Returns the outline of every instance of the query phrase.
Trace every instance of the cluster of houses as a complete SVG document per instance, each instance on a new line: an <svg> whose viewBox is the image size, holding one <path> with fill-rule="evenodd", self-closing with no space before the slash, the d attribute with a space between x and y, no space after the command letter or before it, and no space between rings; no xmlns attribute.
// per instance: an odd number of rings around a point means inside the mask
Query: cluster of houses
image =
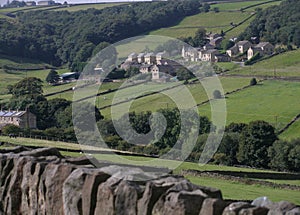
<svg viewBox="0 0 300 215"><path fill-rule="evenodd" d="M44 0L42 1L37 1L39 2L32 1L28 1L24 2L26 3L26 6L38 6L36 5L41 6L50 6L58 4L54 1L50 0Z"/></svg>
<svg viewBox="0 0 300 215"><path fill-rule="evenodd" d="M220 62L231 62L232 58L240 54L246 54L248 60L252 58L257 52L261 56L270 55L274 53L274 47L271 43L267 42L259 42L258 44L254 44L246 40L237 42L234 46L227 50L225 54L220 53L219 49L221 45L223 39L222 35L211 33L207 35L207 39L210 40L208 44L202 47L198 48L189 48L183 47L181 55L187 61L197 61Z"/></svg>
<svg viewBox="0 0 300 215"><path fill-rule="evenodd" d="M144 74L151 74L152 78L153 81L160 82L164 82L169 81L173 76L175 80L176 79L175 74L176 76L176 70L181 67L181 65L173 61L166 59L167 55L167 53L166 52L162 52L156 53L156 54L152 52L148 53L132 53L128 56L126 60L121 66L122 69L127 70L131 68L138 68L141 73Z"/></svg>
<svg viewBox="0 0 300 215"><path fill-rule="evenodd" d="M21 128L36 128L37 126L36 120L36 116L27 110L23 111L15 110L0 110L0 132L5 125L12 124L20 127Z"/></svg>
<svg viewBox="0 0 300 215"><path fill-rule="evenodd" d="M245 53L247 54L247 58L248 60L252 58L256 53L259 53L261 56L270 55L274 53L274 47L271 43L267 42L261 42L257 44L253 44L250 42L246 40L245 41L241 41L237 42L234 46L227 50L226 53L231 57L235 56L236 55Z"/></svg>
<svg viewBox="0 0 300 215"><path fill-rule="evenodd" d="M207 45L206 45L201 48L189 48L183 47L182 50L182 57L187 61L199 61L218 62L227 62L231 61L230 57L226 54L222 54L216 49L209 44Z"/></svg>

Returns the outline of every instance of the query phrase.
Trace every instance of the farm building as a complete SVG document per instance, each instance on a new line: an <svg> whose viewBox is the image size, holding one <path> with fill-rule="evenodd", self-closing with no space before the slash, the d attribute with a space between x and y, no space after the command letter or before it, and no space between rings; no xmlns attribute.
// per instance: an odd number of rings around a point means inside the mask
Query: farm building
<svg viewBox="0 0 300 215"><path fill-rule="evenodd" d="M259 53L261 56L270 55L274 53L274 47L271 43L267 42L260 42L260 43L254 46L249 48L247 52L247 56L248 60L252 58L256 53Z"/></svg>
<svg viewBox="0 0 300 215"><path fill-rule="evenodd" d="M18 111L20 110L14 111L10 111L12 110L5 111L1 110L0 113L0 131L2 127L8 124L13 124L20 127L21 128L36 128L36 116L27 110L23 111Z"/></svg>
<svg viewBox="0 0 300 215"><path fill-rule="evenodd" d="M48 1L38 1L38 5L41 6L46 6L55 5L55 1L50 0Z"/></svg>
<svg viewBox="0 0 300 215"><path fill-rule="evenodd" d="M226 53L231 57L238 54L243 53L249 49L252 45L249 41L245 40L246 41L241 41L237 42L234 46L227 50Z"/></svg>
<svg viewBox="0 0 300 215"><path fill-rule="evenodd" d="M79 77L79 73L75 72L67 72L69 73L64 73L60 75L60 79L62 79L59 81L64 83L67 82L71 82L77 80Z"/></svg>

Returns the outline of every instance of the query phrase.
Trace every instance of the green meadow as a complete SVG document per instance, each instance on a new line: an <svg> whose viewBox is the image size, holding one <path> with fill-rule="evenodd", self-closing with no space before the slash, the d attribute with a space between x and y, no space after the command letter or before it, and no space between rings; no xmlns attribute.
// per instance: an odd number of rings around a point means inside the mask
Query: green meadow
<svg viewBox="0 0 300 215"><path fill-rule="evenodd" d="M149 34L167 36L178 38L184 37L193 36L199 27L205 28L209 32L219 33L223 30L226 34L226 38L236 37L246 29L246 28L254 18L254 16L240 25L232 29L231 23L237 24L243 21L252 15L256 8L260 8L264 9L271 6L280 4L281 1L270 2L260 5L255 5L257 4L266 2L268 1L263 0L259 1L253 1L231 2L213 4L211 7L211 12L205 13L201 13L191 16L185 18L180 22L176 25L171 27L158 29L151 32ZM220 12L216 13L212 11L217 7ZM249 6L254 6L242 11L241 9Z"/></svg>
<svg viewBox="0 0 300 215"><path fill-rule="evenodd" d="M256 76L254 75L273 76L295 76L299 77L300 75L300 60L299 62L300 54L300 49L299 49L287 52L277 55L265 60L260 61L254 64L254 65L242 67L237 68L229 72L229 74L234 74L249 75Z"/></svg>
<svg viewBox="0 0 300 215"><path fill-rule="evenodd" d="M131 103L130 110L133 111L140 112L149 110L150 111L154 111L163 108L168 108L177 107L173 100L177 99L181 100L180 104L191 104L189 100L185 102L186 96L185 89L191 93L192 98L195 102L196 105L208 99L208 97L212 99L212 94L219 81L221 85L220 90L224 89L224 92L230 92L237 89L248 85L250 81L250 78L233 78L221 77L219 78L208 78L202 79L200 83L189 84L187 85L182 85L182 83L177 83L155 84L154 83L139 85L129 88L123 90L115 99L119 99L116 101L125 101L128 99L133 98L134 95L142 90L147 92L156 91L168 88L172 86L179 86L172 89L165 90L163 92L137 99ZM102 109L104 106L112 104L113 99L115 96L115 92L108 94L98 97L97 101L101 110L101 112L105 117L110 118L111 108ZM122 106L121 104L116 106Z"/></svg>
<svg viewBox="0 0 300 215"><path fill-rule="evenodd" d="M110 7L122 5L125 5L129 3L99 3L97 4L91 4L75 5L71 5L67 7L62 7L54 9L54 11L58 11L65 10L71 12L75 12L75 11L91 9L91 8L100 10L105 8Z"/></svg>
<svg viewBox="0 0 300 215"><path fill-rule="evenodd" d="M187 179L196 184L206 186L210 186L221 189L223 196L223 198L228 199L251 200L259 197L266 196L271 200L276 202L284 199L284 200L292 202L296 204L300 204L300 196L299 191L295 190L290 190L278 189L266 186L258 185L250 185L238 182L219 179L216 178L204 177L186 176Z"/></svg>
<svg viewBox="0 0 300 215"><path fill-rule="evenodd" d="M234 122L242 122L247 123L256 120L264 120L272 124L277 130L282 128L294 118L300 111L300 100L296 99L297 96L300 92L300 82L274 81L264 81L263 83L236 93L226 96L227 114L227 124ZM210 117L211 113L209 104L199 107L200 114ZM294 137L300 137L300 132L294 132ZM213 103L218 104L219 100L214 100Z"/></svg>
<svg viewBox="0 0 300 215"><path fill-rule="evenodd" d="M217 13L213 12L204 13L200 13L196 15L190 16L185 18L175 26L159 29L151 32L149 34L166 36L178 38L192 36L194 36L195 32L201 27L205 28L209 32L220 33L221 30L225 31L231 28L230 22L232 22L236 24L247 18L251 15L250 12L245 12L243 13L239 11L229 12L222 12Z"/></svg>
<svg viewBox="0 0 300 215"><path fill-rule="evenodd" d="M254 11L257 7L261 8L265 8L270 6L279 4L282 1L278 1L266 3L261 5L255 6L254 5L262 3L267 2L266 0L261 0L257 1L250 1L232 2L218 3L211 6L212 9L216 7L219 8L220 11L230 11L239 10L246 7L253 6L245 10L250 10Z"/></svg>
<svg viewBox="0 0 300 215"><path fill-rule="evenodd" d="M281 134L279 135L280 139L288 140L297 139L295 138L300 138L300 120L298 120L294 123L286 130Z"/></svg>

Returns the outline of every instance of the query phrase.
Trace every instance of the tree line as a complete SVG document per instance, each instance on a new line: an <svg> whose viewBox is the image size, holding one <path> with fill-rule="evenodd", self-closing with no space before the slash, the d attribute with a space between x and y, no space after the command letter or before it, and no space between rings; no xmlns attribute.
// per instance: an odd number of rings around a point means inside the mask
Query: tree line
<svg viewBox="0 0 300 215"><path fill-rule="evenodd" d="M172 25L179 21L186 16L198 13L201 5L198 1L188 0L190 1L147 2L135 3L111 7L100 10L94 9L83 10L75 12L61 11L40 11L18 12L16 23L5 19L0 19L0 53L12 56L16 56L37 59L55 66L60 66L67 63L71 68L75 65L79 65L88 60L99 48L103 47L103 42L108 43L113 43L120 40L145 33L151 30Z"/></svg>
<svg viewBox="0 0 300 215"><path fill-rule="evenodd" d="M296 0L283 0L279 6L273 6L264 10L259 9L255 18L246 29L244 33L241 34L239 39L246 39L250 40L251 37L257 37L264 41L268 41L274 44L294 45L300 48L300 15L299 11L300 5L300 1Z"/></svg>

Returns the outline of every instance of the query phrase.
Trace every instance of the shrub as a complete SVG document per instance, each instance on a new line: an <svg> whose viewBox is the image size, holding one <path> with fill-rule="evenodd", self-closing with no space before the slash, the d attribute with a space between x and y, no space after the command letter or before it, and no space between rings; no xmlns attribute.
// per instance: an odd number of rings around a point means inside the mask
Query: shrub
<svg viewBox="0 0 300 215"><path fill-rule="evenodd" d="M250 86L252 86L257 85L257 81L256 78L252 78L250 82Z"/></svg>
<svg viewBox="0 0 300 215"><path fill-rule="evenodd" d="M21 131L20 127L13 124L7 124L9 125L5 125L2 129L2 131L4 135L15 134L19 134L20 130Z"/></svg>
<svg viewBox="0 0 300 215"><path fill-rule="evenodd" d="M221 92L219 90L215 90L213 93L213 95L214 99L218 99L222 98Z"/></svg>

